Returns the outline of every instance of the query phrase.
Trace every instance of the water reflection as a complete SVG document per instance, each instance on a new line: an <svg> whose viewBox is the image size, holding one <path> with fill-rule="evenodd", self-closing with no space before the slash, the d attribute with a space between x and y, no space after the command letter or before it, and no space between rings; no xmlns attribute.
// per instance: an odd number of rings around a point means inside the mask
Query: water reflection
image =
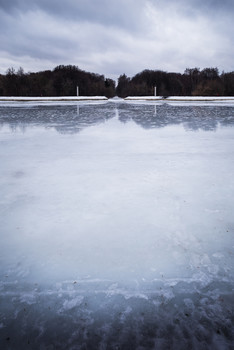
<svg viewBox="0 0 234 350"><path fill-rule="evenodd" d="M132 120L144 128L148 129L165 127L171 125L182 125L186 130L195 131L200 129L205 130L215 131L219 125L219 124L225 126L234 124L234 107L222 106L174 106L166 104L156 105L128 105L128 106L121 104L119 108L120 121L125 122Z"/></svg>
<svg viewBox="0 0 234 350"><path fill-rule="evenodd" d="M144 105L129 104L122 102L116 103L108 102L104 104L92 105L71 105L53 106L15 107L0 107L0 128L7 124L12 131L20 130L24 132L28 126L43 126L47 128L55 128L59 133L66 134L72 134L80 132L84 128L104 122L116 116L117 109L119 120L123 123L134 121L138 125L146 129L161 128L172 125L182 125L184 129L190 131L205 130L214 131L220 126L234 126L234 106L206 106L202 105L184 106L178 106L167 104L158 104L152 105L142 104Z"/></svg>
<svg viewBox="0 0 234 350"><path fill-rule="evenodd" d="M95 105L91 104L89 105L81 105L73 106L75 105L47 106L38 106L23 108L25 107L0 107L0 126L8 125L13 132L19 129L25 131L26 126L43 126L46 128L55 128L59 133L66 134L73 134L79 132L86 127L99 124L106 121L114 116L114 105L100 104Z"/></svg>
<svg viewBox="0 0 234 350"><path fill-rule="evenodd" d="M129 350L142 349L228 349L233 345L233 290L234 286L233 245L234 230L233 213L233 132L229 128L213 133L220 126L233 126L234 108L222 106L174 106L165 104L141 105L109 102L101 105L50 106L21 108L9 107L0 109L0 124L27 134L1 133L0 162L0 221L1 240L0 251L0 290L1 294L0 313L0 349L125 349ZM187 132L201 129L213 131L205 134ZM61 137L60 133L71 134L81 132L76 136ZM178 124L176 128L165 127Z"/></svg>

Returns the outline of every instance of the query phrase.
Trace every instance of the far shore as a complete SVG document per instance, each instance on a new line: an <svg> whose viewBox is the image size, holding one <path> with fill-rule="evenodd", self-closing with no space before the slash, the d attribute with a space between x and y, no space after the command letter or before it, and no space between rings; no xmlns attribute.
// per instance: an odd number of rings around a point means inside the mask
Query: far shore
<svg viewBox="0 0 234 350"><path fill-rule="evenodd" d="M170 96L166 97L162 96L129 96L124 99L120 98L116 98L116 102L118 99L120 100L133 102L134 101L142 102L146 101L153 102L234 102L234 96ZM58 96L50 97L42 96L38 97L16 96L0 96L0 103L3 102L83 102L102 101L115 100L115 98L108 99L107 97L103 96Z"/></svg>
<svg viewBox="0 0 234 350"><path fill-rule="evenodd" d="M187 102L192 102L199 101L204 102L217 101L215 102L223 101L227 102L229 101L234 102L234 96L171 96L167 97L159 96L129 96L124 99L127 101L169 101L167 102L173 101L173 102L177 101L182 102L182 101Z"/></svg>
<svg viewBox="0 0 234 350"><path fill-rule="evenodd" d="M13 96L10 97L0 96L0 102L30 102L39 101L43 102L70 101L91 101L108 100L108 98L104 96L72 96L52 97L29 97L21 96L17 97Z"/></svg>

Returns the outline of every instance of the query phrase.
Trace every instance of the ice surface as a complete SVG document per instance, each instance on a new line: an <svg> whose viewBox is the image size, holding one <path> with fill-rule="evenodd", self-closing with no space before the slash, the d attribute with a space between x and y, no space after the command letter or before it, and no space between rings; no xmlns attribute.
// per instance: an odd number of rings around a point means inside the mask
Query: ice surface
<svg viewBox="0 0 234 350"><path fill-rule="evenodd" d="M148 105L117 101L102 104L45 106L0 106L0 218L1 222L0 271L1 278L0 285L1 298L0 309L0 344L3 349L39 348L46 349L229 349L233 341L233 302L234 194L234 106L217 106L154 104Z"/></svg>

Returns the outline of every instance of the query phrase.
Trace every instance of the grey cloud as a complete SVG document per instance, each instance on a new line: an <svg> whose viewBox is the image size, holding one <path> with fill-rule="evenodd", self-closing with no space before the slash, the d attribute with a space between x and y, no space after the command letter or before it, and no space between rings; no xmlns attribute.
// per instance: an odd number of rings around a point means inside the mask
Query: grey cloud
<svg viewBox="0 0 234 350"><path fill-rule="evenodd" d="M217 0L205 0L207 1L201 0L192 0L190 1L192 6L195 7L199 8L204 9L204 8L216 11L228 11L233 9L234 8L234 4L233 0L221 0L223 1ZM185 2L185 0L182 1Z"/></svg>
<svg viewBox="0 0 234 350"><path fill-rule="evenodd" d="M114 25L135 28L142 21L142 8L147 4L145 3L150 2L155 6L164 7L166 8L172 5L179 11L184 12L188 15L194 16L197 13L202 13L206 16L211 16L215 15L219 16L223 14L233 14L234 6L234 0L228 0L167 0L166 2L163 0L111 0L68 0L64 1L52 0L0 0L0 8L6 12L15 14L26 11L39 9L54 16L57 16L73 20L92 21L108 25Z"/></svg>
<svg viewBox="0 0 234 350"><path fill-rule="evenodd" d="M167 0L166 2L162 0L148 0L156 7L164 7L169 9L172 7L181 14L192 18L198 16L204 16L213 19L219 18L225 16L232 17L234 10L234 0ZM167 14L170 16L170 13Z"/></svg>
<svg viewBox="0 0 234 350"><path fill-rule="evenodd" d="M36 70L46 61L45 69L50 69L59 64L75 64L84 69L111 76L124 73L131 75L145 68L182 71L189 66L219 66L220 70L233 70L232 58L234 53L233 45L232 18L234 7L234 2L227 0L220 1L214 0L156 0L74 0L61 1L57 0L0 0L0 61L1 73L5 71L7 57L18 66L22 65L27 70L24 61ZM1 56L5 58L4 65Z"/></svg>
<svg viewBox="0 0 234 350"><path fill-rule="evenodd" d="M9 0L11 1L0 0L0 8L5 11L7 12L11 12L15 7L18 7L19 3L19 1L17 0Z"/></svg>
<svg viewBox="0 0 234 350"><path fill-rule="evenodd" d="M53 16L60 17L64 19L76 21L90 21L103 24L107 26L114 26L135 29L140 26L142 17L142 6L144 6L145 2L144 0L130 0L126 1L122 0L78 0L79 1L73 0L62 1L54 0L16 0L8 1L0 0L0 8L6 12L16 15L23 12L31 10L41 10Z"/></svg>
<svg viewBox="0 0 234 350"><path fill-rule="evenodd" d="M202 11L204 11L204 9L208 9L211 11L224 11L224 12L232 10L234 8L234 4L233 0L188 0L168 0L166 4L164 3L166 7L168 3L173 4L180 7L189 7L195 10ZM151 0L152 3L157 4L162 3L162 0Z"/></svg>

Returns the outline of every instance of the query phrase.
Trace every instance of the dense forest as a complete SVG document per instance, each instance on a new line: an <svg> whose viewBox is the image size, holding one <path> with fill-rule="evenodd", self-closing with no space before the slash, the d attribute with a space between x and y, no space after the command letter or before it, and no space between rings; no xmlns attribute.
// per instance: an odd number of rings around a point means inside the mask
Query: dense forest
<svg viewBox="0 0 234 350"><path fill-rule="evenodd" d="M162 96L234 96L234 72L227 73L223 73L220 75L217 68L206 68L202 70L198 68L187 68L183 74L177 73L170 73L159 70L145 70L131 78L128 77L124 74L119 77L116 90L116 94L121 97L132 96L149 96L154 94L154 86L157 86L157 95Z"/></svg>
<svg viewBox="0 0 234 350"><path fill-rule="evenodd" d="M159 70L145 70L137 74L131 78L124 74L119 76L117 88L115 85L115 81L98 74L86 72L73 65L60 65L52 70L48 70L34 73L25 73L22 67L16 71L12 68L8 69L5 75L0 75L0 96L76 96L76 87L79 86L79 95L88 96L101 96L112 97L116 95L120 97L133 96L149 96L154 94L154 86L157 86L157 95L162 96L234 96L234 72L225 73L219 74L218 68L206 68L202 70L198 68L187 68L183 74L179 73L172 73Z"/></svg>
<svg viewBox="0 0 234 350"><path fill-rule="evenodd" d="M68 66L60 65L52 70L48 70L35 73L24 73L23 67L16 71L12 68L8 69L5 75L0 75L0 96L74 96L77 92L77 86L79 86L79 95L88 96L102 96L111 97L115 96L115 81L111 79L105 79L104 75L86 72L75 66L69 65Z"/></svg>

